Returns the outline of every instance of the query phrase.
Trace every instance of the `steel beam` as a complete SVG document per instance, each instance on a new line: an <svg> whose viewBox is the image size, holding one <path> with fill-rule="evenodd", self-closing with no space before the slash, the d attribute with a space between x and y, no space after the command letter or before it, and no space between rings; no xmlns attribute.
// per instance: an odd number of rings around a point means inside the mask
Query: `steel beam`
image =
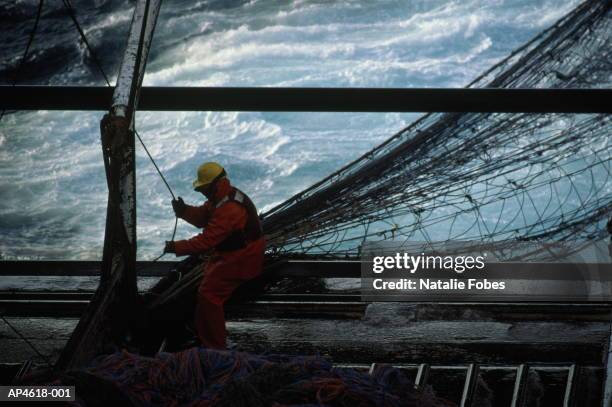
<svg viewBox="0 0 612 407"><path fill-rule="evenodd" d="M0 261L0 276L100 276L101 266L101 261ZM137 275L144 277L161 277L167 274L178 262L161 262L139 261L136 263Z"/></svg>
<svg viewBox="0 0 612 407"><path fill-rule="evenodd" d="M409 89L387 88L267 88L245 87L143 87L137 101L139 111L271 111L344 112L473 112L492 113L496 112L569 113L612 113L612 89L497 89L491 88L473 89L413 88ZM127 89L121 88L113 95L113 88L100 87L57 86L0 86L0 109L13 110L89 110L106 111L112 100L115 105L124 106L132 96L126 96Z"/></svg>
<svg viewBox="0 0 612 407"><path fill-rule="evenodd" d="M99 276L102 263L98 261L0 261L0 276ZM290 260L266 269L271 277L316 277L339 278L361 278L360 261L332 260ZM175 261L161 262L140 261L136 263L137 275L143 277L162 277L181 263Z"/></svg>

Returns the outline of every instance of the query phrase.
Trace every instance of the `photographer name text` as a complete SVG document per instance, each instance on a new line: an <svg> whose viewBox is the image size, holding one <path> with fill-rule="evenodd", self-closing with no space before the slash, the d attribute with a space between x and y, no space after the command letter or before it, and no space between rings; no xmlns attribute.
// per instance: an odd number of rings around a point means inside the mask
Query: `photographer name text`
<svg viewBox="0 0 612 407"><path fill-rule="evenodd" d="M394 270L394 278L373 278L372 283L373 290L504 290L507 282L481 278L434 278L430 276L424 277L415 275L416 272L431 274L438 272L452 272L459 276L465 272L482 273L485 268L485 255L479 256L442 256L421 254L416 256L405 253L397 253L392 256L377 256L372 258L372 274L377 277L384 272ZM411 278L397 278L397 271L404 273L408 273Z"/></svg>

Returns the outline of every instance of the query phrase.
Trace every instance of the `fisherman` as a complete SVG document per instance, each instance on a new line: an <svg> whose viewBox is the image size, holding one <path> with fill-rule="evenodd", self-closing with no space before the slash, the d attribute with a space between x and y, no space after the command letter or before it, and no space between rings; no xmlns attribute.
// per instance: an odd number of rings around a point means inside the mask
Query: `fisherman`
<svg viewBox="0 0 612 407"><path fill-rule="evenodd" d="M194 190L203 194L208 200L201 206L191 206L186 204L181 197L171 201L175 215L197 227L204 228L203 232L187 240L167 241L163 252L174 253L178 256L195 255L210 252L210 257L204 268L204 275L198 290L197 303L195 313L195 326L200 342L207 348L226 349L226 333L223 304L240 284L259 275L263 266L265 243L259 218L255 206L246 194L231 185L222 166L214 162L206 162L197 169L197 178L193 183Z"/></svg>

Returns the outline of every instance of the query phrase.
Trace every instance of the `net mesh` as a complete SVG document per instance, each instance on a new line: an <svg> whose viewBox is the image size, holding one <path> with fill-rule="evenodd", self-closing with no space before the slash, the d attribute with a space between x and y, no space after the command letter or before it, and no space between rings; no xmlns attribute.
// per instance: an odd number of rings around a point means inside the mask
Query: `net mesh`
<svg viewBox="0 0 612 407"><path fill-rule="evenodd" d="M364 241L406 241L437 242L473 240L498 244L520 241L562 241L590 240L605 237L605 223L612 210L610 116L605 114L433 113L424 116L348 165L264 214L264 228L271 253L282 256L357 257ZM610 1L587 1L469 84L469 88L606 88L612 81Z"/></svg>

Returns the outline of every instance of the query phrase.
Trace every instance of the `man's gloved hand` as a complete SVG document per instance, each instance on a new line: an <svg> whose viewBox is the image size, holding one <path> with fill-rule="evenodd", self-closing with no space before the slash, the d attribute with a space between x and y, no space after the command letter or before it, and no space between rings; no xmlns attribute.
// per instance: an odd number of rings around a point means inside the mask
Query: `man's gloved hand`
<svg viewBox="0 0 612 407"><path fill-rule="evenodd" d="M173 241L167 241L165 242L164 253L176 253L175 244L175 242Z"/></svg>
<svg viewBox="0 0 612 407"><path fill-rule="evenodd" d="M181 216L183 213L186 207L186 205L181 197L178 197L178 199L173 199L172 201L172 205L174 212L176 216Z"/></svg>

